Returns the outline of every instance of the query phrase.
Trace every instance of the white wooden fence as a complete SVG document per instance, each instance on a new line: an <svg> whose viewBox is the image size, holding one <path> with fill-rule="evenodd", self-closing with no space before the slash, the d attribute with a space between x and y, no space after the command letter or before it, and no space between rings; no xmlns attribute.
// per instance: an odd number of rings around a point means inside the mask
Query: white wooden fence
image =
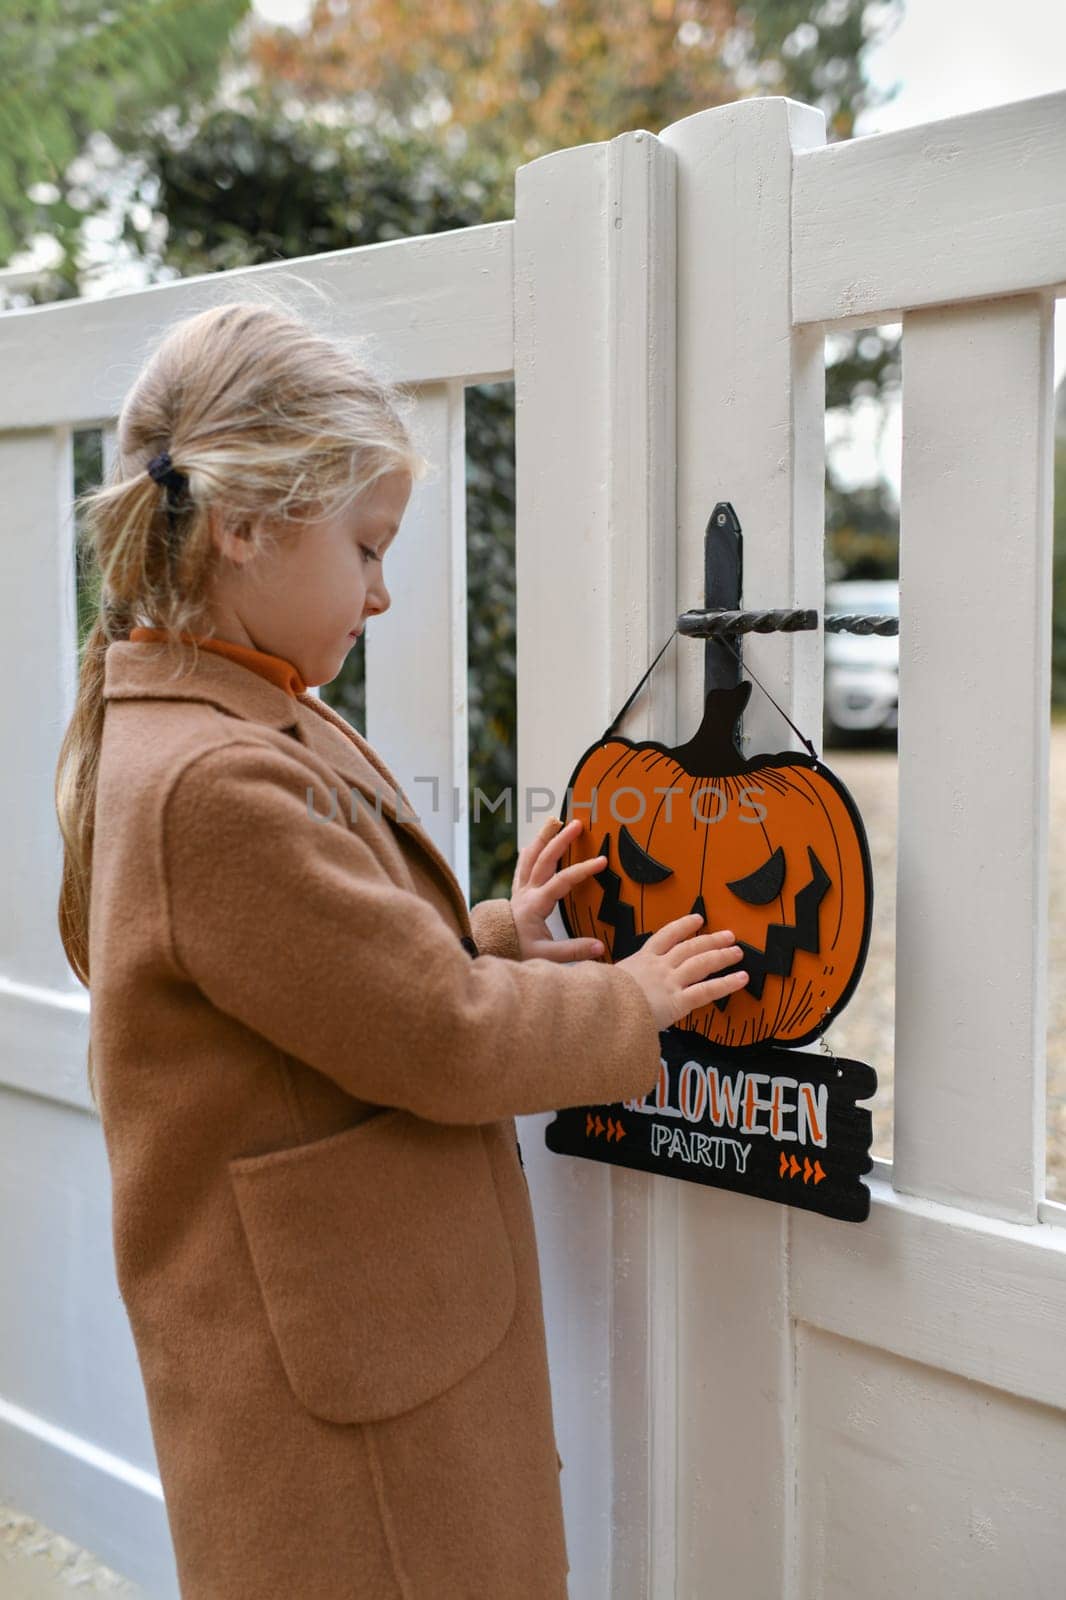
<svg viewBox="0 0 1066 1600"><path fill-rule="evenodd" d="M163 1600L177 1592L135 1357L112 1274L107 1161L83 1084L87 1012L54 930L59 857L50 783L75 684L70 445L74 428L111 424L149 332L257 276L297 268L312 286L306 309L341 334L372 335L383 371L419 387L421 443L442 470L417 488L391 558L393 608L367 636L368 734L406 784L429 770L467 792L463 386L514 375L517 402L519 794L563 787L574 759L607 724L683 610L702 602L702 528L716 499L732 500L745 526L745 605L823 607L824 336L831 330L902 320L904 357L894 1161L875 1163L871 1217L858 1227L735 1194L552 1155L542 1144L547 1115L518 1125L538 1223L574 1600L955 1600L1058 1600L1066 1567L1066 1209L1044 1200L1052 301L1066 286L1066 94L827 148L821 113L779 98L758 98L551 155L518 169L515 220L0 316L0 446L7 517L0 537L4 753L0 816L6 911L0 938L0 1494L90 1547ZM821 634L748 636L744 657L801 728L820 729ZM629 737L683 738L699 721L703 652L679 639L624 724ZM446 804L422 817L465 883L468 823ZM745 718L748 748L788 748L782 721L757 694ZM519 811L522 843L539 822Z"/></svg>

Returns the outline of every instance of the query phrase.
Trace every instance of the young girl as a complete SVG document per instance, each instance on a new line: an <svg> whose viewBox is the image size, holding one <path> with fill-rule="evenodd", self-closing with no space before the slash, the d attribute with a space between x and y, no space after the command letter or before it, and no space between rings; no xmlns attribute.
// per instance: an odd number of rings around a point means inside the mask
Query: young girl
<svg viewBox="0 0 1066 1600"><path fill-rule="evenodd" d="M55 792L66 857L58 921L70 963L92 993L90 1081L110 1160L116 1274L138 1353L183 1600L561 1600L568 1572L532 1210L515 1137L514 1116L646 1095L657 1078L660 1030L747 981L744 971L713 977L742 954L728 930L701 934L698 914L670 923L615 966L588 939L554 941L545 921L565 888L607 864L603 857L555 870L582 823L549 822L519 854L510 897L472 907L380 757L346 721L307 689L333 680L369 619L390 606L382 565L424 464L401 417L404 397L284 307L248 300L219 304L172 327L142 371L122 407L112 481L86 499L102 581L100 614L85 647L77 703L61 752Z"/></svg>

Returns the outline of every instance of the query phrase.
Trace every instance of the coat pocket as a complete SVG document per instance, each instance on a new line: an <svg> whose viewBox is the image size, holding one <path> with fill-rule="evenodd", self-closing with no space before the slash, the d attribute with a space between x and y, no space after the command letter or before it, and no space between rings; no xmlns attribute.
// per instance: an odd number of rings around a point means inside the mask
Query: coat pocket
<svg viewBox="0 0 1066 1600"><path fill-rule="evenodd" d="M479 1126L433 1124L402 1110L388 1110L339 1133L297 1147L229 1160L228 1171L273 1338L291 1388L308 1411L336 1423L361 1423L396 1416L442 1393L481 1363L503 1339L517 1305L514 1259L486 1147Z"/></svg>

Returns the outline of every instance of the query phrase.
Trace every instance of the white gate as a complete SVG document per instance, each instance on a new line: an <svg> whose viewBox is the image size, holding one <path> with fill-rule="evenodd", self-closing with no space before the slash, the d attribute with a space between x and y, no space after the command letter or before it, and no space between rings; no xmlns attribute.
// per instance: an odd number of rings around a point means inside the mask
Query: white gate
<svg viewBox="0 0 1066 1600"><path fill-rule="evenodd" d="M427 769L467 790L463 386L514 374L517 405L519 798L562 789L576 755L601 733L685 609L703 602L702 529L718 498L735 503L745 530L745 606L822 608L824 339L827 330L902 319L904 334L900 747L894 1163L876 1162L870 1219L856 1226L739 1195L549 1154L542 1142L548 1116L519 1120L540 1245L574 1600L955 1600L1056 1600L1064 1585L1066 1210L1043 1200L1052 301L1066 290L1066 94L826 148L821 114L779 98L760 98L541 158L517 171L515 221L328 254L294 264L330 297L329 330L374 339L386 375L419 385L421 444L442 470L416 490L391 558L393 608L367 636L368 733L406 786ZM0 316L0 447L8 511L0 545L4 742L0 827L9 908L0 939L0 1494L70 1534L164 1599L177 1593L138 1374L111 1267L106 1159L83 1085L87 1012L54 931L59 856L50 785L74 684L71 430L112 421L148 331L282 265ZM744 658L802 729L820 733L821 634L748 636ZM703 652L678 639L621 728L629 737L682 738L699 722ZM465 883L468 823L447 805L422 817ZM748 749L789 748L778 714L756 693L745 717ZM520 808L521 842L538 824Z"/></svg>

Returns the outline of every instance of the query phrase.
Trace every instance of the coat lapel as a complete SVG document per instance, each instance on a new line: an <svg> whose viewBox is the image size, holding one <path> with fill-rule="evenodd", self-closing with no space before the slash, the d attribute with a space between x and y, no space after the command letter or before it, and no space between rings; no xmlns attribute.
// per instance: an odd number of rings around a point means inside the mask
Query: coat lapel
<svg viewBox="0 0 1066 1600"><path fill-rule="evenodd" d="M335 769L345 782L361 792L372 806L378 806L394 825L409 835L433 864L446 884L465 931L471 933L469 910L460 885L449 863L415 817L415 809L393 775L361 735L335 710L315 695L297 696L299 704L306 706L326 724L331 725L345 738L350 748L345 750L336 739L323 737L314 724L304 719L297 725L300 738Z"/></svg>
<svg viewBox="0 0 1066 1600"><path fill-rule="evenodd" d="M218 706L229 714L293 733L337 772L339 778L365 796L366 800L413 840L443 880L465 933L472 933L468 905L450 864L413 815L414 808L378 754L338 712L311 693L295 697L246 666L215 651L196 651L192 645L180 644L180 655L172 653L163 642L118 640L108 646L105 657L104 700L156 698L198 700Z"/></svg>

